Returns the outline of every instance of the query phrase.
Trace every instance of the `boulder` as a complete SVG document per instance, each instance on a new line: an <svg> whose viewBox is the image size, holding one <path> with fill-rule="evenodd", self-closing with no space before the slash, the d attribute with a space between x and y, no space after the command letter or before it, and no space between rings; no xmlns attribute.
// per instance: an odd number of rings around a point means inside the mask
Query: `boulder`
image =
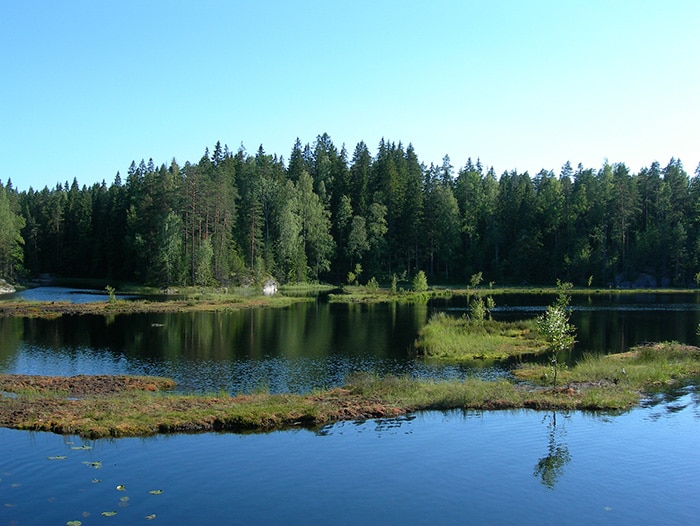
<svg viewBox="0 0 700 526"><path fill-rule="evenodd" d="M4 280L0 278L0 294L10 294L16 292L16 289L11 285Z"/></svg>
<svg viewBox="0 0 700 526"><path fill-rule="evenodd" d="M267 279L263 285L263 294L266 296L271 296L277 293L278 287L278 286L277 282L273 279Z"/></svg>

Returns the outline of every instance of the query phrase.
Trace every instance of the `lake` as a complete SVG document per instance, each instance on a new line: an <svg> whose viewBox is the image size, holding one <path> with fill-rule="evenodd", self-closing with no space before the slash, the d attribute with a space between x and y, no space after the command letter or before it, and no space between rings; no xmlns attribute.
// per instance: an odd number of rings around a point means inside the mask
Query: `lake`
<svg viewBox="0 0 700 526"><path fill-rule="evenodd" d="M222 434L160 436L152 438L89 441L43 433L39 434L0 429L3 452L0 462L0 524L64 524L75 519L89 525L105 519L100 514L117 511L114 524L139 524L154 513L159 524L630 524L688 524L697 523L700 459L697 448L700 420L697 393L688 391L669 401L616 416L575 412L567 414L530 411L427 412L405 419L339 423L317 431L300 430L248 435Z"/></svg>
<svg viewBox="0 0 700 526"><path fill-rule="evenodd" d="M435 310L446 310L457 317L467 311L464 297L421 304L335 304L319 299L310 303L300 303L284 309L263 309L213 313L139 314L112 316L64 316L54 320L0 318L0 370L10 373L71 375L82 374L139 374L167 376L175 379L182 391L236 393L264 389L274 392L307 392L343 384L347 374L363 371L428 378L460 378L473 375L491 377L506 374L499 368L474 369L462 366L429 364L414 359L411 351L418 332ZM650 341L675 340L688 343L699 343L695 333L700 317L698 295L687 294L661 294L574 296L572 321L577 327L577 345L569 360L574 360L584 353L621 352L635 344ZM554 297L546 295L500 295L493 316L498 319L518 319L537 316ZM64 288L65 298L94 300L96 296L83 291L76 295ZM31 297L41 297L41 290L33 289ZM55 298L55 290L48 287L48 297Z"/></svg>
<svg viewBox="0 0 700 526"><path fill-rule="evenodd" d="M427 412L400 419L345 422L319 429L255 434L200 434L82 442L79 438L0 429L4 453L0 459L0 524L94 523L101 520L132 524L154 514L158 523L273 524L331 523L338 524L512 524L624 524L693 523L698 517L700 411L694 386L646 401L643 406L623 414L559 413L530 411L474 412ZM298 392L341 384L346 375L358 370L432 377L495 376L508 373L496 368L481 371L422 363L411 357L410 349L418 330L435 309L461 314L465 307L457 300L420 305L334 305L321 300L288 308L222 313L130 315L112 317L66 316L56 320L0 319L0 371L37 374L156 374L175 377L183 390L243 392L260 388ZM615 352L644 341L667 339L696 343L695 329L700 320L697 298L695 294L574 296L572 321L578 326L577 352ZM552 298L544 296L497 296L494 317L511 318L536 316ZM118 512L111 519L100 514Z"/></svg>

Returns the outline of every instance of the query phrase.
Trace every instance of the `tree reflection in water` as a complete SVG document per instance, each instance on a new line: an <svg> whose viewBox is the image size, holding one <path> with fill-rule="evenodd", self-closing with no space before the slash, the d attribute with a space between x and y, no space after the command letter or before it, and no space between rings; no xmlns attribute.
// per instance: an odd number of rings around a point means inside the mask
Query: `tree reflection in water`
<svg viewBox="0 0 700 526"><path fill-rule="evenodd" d="M565 434L564 428L557 429L557 417L556 412L552 412L551 415L546 415L543 421L549 420L548 424L549 432L548 453L537 462L534 471L534 476L540 478L542 483L550 489L554 489L559 478L563 473L564 467L571 459L568 448L562 439Z"/></svg>

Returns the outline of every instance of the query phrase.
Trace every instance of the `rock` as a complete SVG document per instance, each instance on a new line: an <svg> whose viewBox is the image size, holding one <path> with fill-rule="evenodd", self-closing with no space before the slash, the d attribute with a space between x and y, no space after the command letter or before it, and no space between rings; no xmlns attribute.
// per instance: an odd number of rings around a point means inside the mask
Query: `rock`
<svg viewBox="0 0 700 526"><path fill-rule="evenodd" d="M0 280L0 294L10 294L16 292L16 290L12 285L8 284L5 280L1 279Z"/></svg>
<svg viewBox="0 0 700 526"><path fill-rule="evenodd" d="M266 296L271 296L277 293L278 287L278 286L277 282L273 279L269 279L267 280L266 280L263 286L263 294Z"/></svg>

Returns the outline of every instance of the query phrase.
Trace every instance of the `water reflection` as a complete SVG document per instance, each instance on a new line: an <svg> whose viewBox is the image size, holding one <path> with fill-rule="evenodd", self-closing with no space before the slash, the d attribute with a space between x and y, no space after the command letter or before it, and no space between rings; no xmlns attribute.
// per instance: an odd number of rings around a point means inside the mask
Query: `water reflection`
<svg viewBox="0 0 700 526"><path fill-rule="evenodd" d="M0 334L6 334L0 356L0 368L7 373L72 375L79 374L144 374L174 377L182 391L240 393L265 388L273 392L305 392L342 385L349 374L360 372L414 376L424 378L457 378L477 374L489 375L496 372L488 369L478 372L460 365L437 366L416 361L409 353L420 327L426 322L429 308L425 305L342 305L319 301L296 304L284 309L259 309L225 312L127 314L112 316L64 316L55 320L0 318Z"/></svg>
<svg viewBox="0 0 700 526"><path fill-rule="evenodd" d="M210 391L247 392L263 387L273 392L305 392L341 385L348 374L363 372L446 379L476 376L491 378L507 374L509 363L486 368L476 368L463 364L443 364L416 360L411 351L418 332L435 310L449 310L457 315L465 308L464 298L454 297L423 304L330 304L322 298L281 309L259 309L230 312L161 313L102 316L64 316L56 320L0 318L0 371L11 373L40 374L148 374L174 377L184 391ZM578 329L576 349L559 359L573 364L584 353L618 352L645 341L674 340L697 344L696 328L700 320L700 310L690 294L666 295L643 295L574 297L572 321ZM494 315L497 319L514 319L537 315L552 298L542 295L505 295L496 297L497 304Z"/></svg>
<svg viewBox="0 0 700 526"><path fill-rule="evenodd" d="M407 435L412 433L412 428L411 424L416 420L417 416L413 414L403 415L391 418L384 418L364 420L344 421L333 423L322 427L315 432L319 436L332 436L336 434L343 434L346 425L356 429L372 426L372 430L379 436L386 435L394 435L400 432Z"/></svg>
<svg viewBox="0 0 700 526"><path fill-rule="evenodd" d="M553 490L559 478L563 475L564 467L570 462L571 458L568 447L564 440L566 433L565 429L561 425L557 427L557 414L554 410L552 413L545 416L542 422L547 422L548 434L548 445L547 454L539 460L535 466L534 472L534 476L540 478L543 485Z"/></svg>
<svg viewBox="0 0 700 526"><path fill-rule="evenodd" d="M680 412L686 409L692 409L697 419L700 418L700 392L698 392L698 385L700 385L700 376L689 381L688 385L676 385L668 386L656 392L649 395L642 401L640 405L651 410L648 416L649 420L658 420L671 417L676 413Z"/></svg>
<svg viewBox="0 0 700 526"><path fill-rule="evenodd" d="M19 318L6 318L0 320L0 368L13 356L20 345L24 335L23 324L23 320Z"/></svg>

